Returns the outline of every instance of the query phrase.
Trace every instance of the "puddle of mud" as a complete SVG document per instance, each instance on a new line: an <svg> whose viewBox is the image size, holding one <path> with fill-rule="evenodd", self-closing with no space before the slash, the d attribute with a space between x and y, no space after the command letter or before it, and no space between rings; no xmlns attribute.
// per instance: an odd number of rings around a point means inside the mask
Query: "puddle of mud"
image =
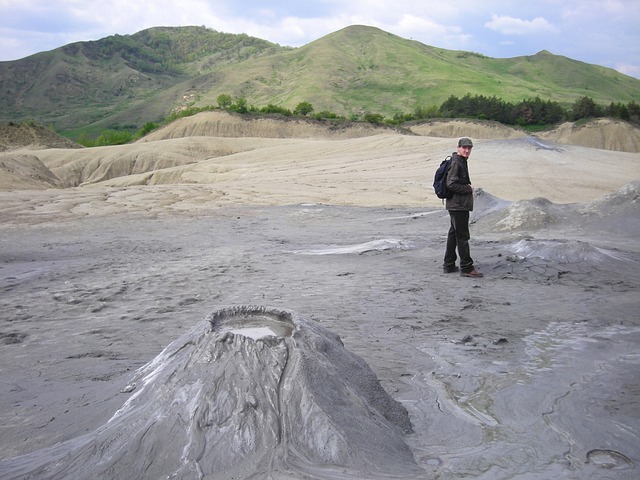
<svg viewBox="0 0 640 480"><path fill-rule="evenodd" d="M262 324L258 321L252 320L242 325L223 325L218 331L222 333L230 332L234 334L241 335L251 338L255 340L271 336L282 337L287 337L291 335L293 327L287 325L282 323L276 323L272 322L267 324Z"/></svg>
<svg viewBox="0 0 640 480"><path fill-rule="evenodd" d="M280 337L290 337L293 331L294 326L290 318L265 315L258 312L251 313L219 315L211 319L212 326L215 331L222 334L229 332L235 334L244 336L255 340L271 336Z"/></svg>
<svg viewBox="0 0 640 480"><path fill-rule="evenodd" d="M524 338L526 359L512 365L492 361L488 353L452 342L423 342L421 350L431 356L436 366L435 370L414 381L434 394L420 407L433 412L415 420L417 428L438 430L445 423L450 434L430 444L412 444L423 467L434 469L448 478L463 478L466 474L478 479L509 478L610 478L607 472L615 470L615 479L636 479L640 460L640 419L637 414L640 355L636 352L640 338L640 328L617 326L601 328L580 324L555 324ZM434 467L434 458L441 459L442 464Z"/></svg>

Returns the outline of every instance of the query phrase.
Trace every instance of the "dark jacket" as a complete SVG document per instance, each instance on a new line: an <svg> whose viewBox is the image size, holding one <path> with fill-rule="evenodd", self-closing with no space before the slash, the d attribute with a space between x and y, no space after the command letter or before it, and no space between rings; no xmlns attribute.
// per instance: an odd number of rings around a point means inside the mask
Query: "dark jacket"
<svg viewBox="0 0 640 480"><path fill-rule="evenodd" d="M473 192L468 170L467 160L456 153L452 153L452 161L449 168L446 181L447 187L453 193L453 197L446 200L446 210L452 210L473 211Z"/></svg>

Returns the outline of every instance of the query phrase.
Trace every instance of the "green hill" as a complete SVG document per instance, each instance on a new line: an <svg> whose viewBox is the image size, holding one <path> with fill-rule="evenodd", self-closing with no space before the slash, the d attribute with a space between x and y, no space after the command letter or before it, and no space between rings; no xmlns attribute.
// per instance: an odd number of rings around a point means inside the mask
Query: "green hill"
<svg viewBox="0 0 640 480"><path fill-rule="evenodd" d="M266 41L244 35L225 34L201 27L159 27L145 30L130 36L115 35L96 41L74 43L48 52L42 52L16 61L0 62L0 121L29 119L50 125L59 130L101 122L107 125L136 123L141 120L154 121L165 117L180 100L179 92L174 99L165 95L173 86L189 79L194 79L223 65L245 61L254 57L288 49ZM109 119L126 110L138 112L137 118L125 118L115 122ZM156 103L151 99L160 92L170 103Z"/></svg>
<svg viewBox="0 0 640 480"><path fill-rule="evenodd" d="M200 99L195 105L215 104L215 97L222 92L242 96L260 106L270 102L291 108L301 101L310 101L318 111L325 109L343 114L371 111L388 115L398 112L410 112L417 106L439 105L451 95L462 96L466 94L496 96L508 101L518 101L537 96L569 105L582 96L589 96L599 103L640 101L640 81L612 70L541 52L533 56L508 59L495 59L468 52L439 49L393 35L375 28L354 26L333 33L298 49L226 67L215 83L203 85Z"/></svg>
<svg viewBox="0 0 640 480"><path fill-rule="evenodd" d="M612 102L640 102L640 81L610 69L584 63L543 51L531 56L502 59L489 58L475 53L437 48L402 38L372 27L351 26L323 37L300 48L284 47L244 35L225 34L200 27L153 28L130 36L113 36L94 42L81 42L12 62L0 62L1 120L31 119L53 126L57 131L81 127L110 128L116 126L140 126L147 121L158 121L181 107L216 105L216 98L222 93L246 99L249 105L263 106L269 103L291 109L301 102L311 102L316 112L326 110L342 115L377 113L387 116L412 112L417 107L439 105L450 96L478 95L495 96L513 102L536 97L569 105L584 95L605 106Z"/></svg>

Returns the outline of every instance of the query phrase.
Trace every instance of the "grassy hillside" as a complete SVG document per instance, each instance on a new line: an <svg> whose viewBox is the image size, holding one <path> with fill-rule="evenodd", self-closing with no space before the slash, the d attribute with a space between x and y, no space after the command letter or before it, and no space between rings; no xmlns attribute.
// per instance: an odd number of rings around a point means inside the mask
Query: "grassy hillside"
<svg viewBox="0 0 640 480"><path fill-rule="evenodd" d="M439 105L451 95L462 97L466 94L492 96L515 102L536 96L568 105L580 97L589 96L599 103L640 101L640 81L606 68L587 64L542 51L532 56L496 59L469 52L440 49L402 38L372 27L350 26L296 49L276 45L244 35L223 34L200 27L154 28L129 36L114 36L94 42L81 42L12 62L0 62L0 120L33 119L68 131L77 127L103 129L118 126L140 126L147 121L157 121L181 107L215 105L217 97L222 93L246 99L249 105L261 107L270 103L291 109L303 101L311 102L316 112L326 110L347 116L371 112L390 117L397 113L408 113L419 107Z"/></svg>
<svg viewBox="0 0 640 480"><path fill-rule="evenodd" d="M75 43L47 52L42 52L20 60L0 63L0 120L13 120L32 119L52 125L57 129L66 129L102 121L127 110L139 109L146 120L155 120L165 117L180 99L179 94L168 103L152 101L157 93L170 91L171 87L188 79L195 78L222 65L239 62L264 54L288 49L266 41L242 35L225 34L201 27L159 28L145 30L130 36L115 35L96 41ZM135 124L136 120L125 115L120 121L120 125ZM118 121L106 120L107 125L118 124Z"/></svg>
<svg viewBox="0 0 640 480"><path fill-rule="evenodd" d="M310 101L317 110L328 110L343 114L374 112L390 116L395 113L410 112L417 106L439 105L451 95L462 96L466 94L496 96L508 101L518 101L537 96L569 105L582 96L589 96L599 103L640 101L640 81L606 68L590 65L543 51L533 56L508 59L495 59L468 52L439 49L393 35L372 27L353 26L331 34L298 49L229 66L221 70L215 82L204 84L196 105L215 104L216 95L226 93L247 98L249 102L261 105L271 102L290 108L302 101Z"/></svg>

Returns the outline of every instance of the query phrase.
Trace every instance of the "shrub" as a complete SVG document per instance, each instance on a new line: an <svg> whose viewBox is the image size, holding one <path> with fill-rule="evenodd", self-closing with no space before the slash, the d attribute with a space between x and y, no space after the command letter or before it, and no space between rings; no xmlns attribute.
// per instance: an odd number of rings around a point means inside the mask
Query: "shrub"
<svg viewBox="0 0 640 480"><path fill-rule="evenodd" d="M235 99L235 102L229 107L229 109L239 113L246 113L248 110L247 104L247 100L243 97L239 97Z"/></svg>
<svg viewBox="0 0 640 480"><path fill-rule="evenodd" d="M261 108L260 111L262 113L272 113L281 114L285 116L291 116L292 112L288 109L278 106L272 104L268 104L267 106Z"/></svg>
<svg viewBox="0 0 640 480"><path fill-rule="evenodd" d="M314 109L311 103L307 102L300 102L296 107L293 112L296 115L306 116L312 113Z"/></svg>
<svg viewBox="0 0 640 480"><path fill-rule="evenodd" d="M138 130L137 134L137 138L141 138L160 126L156 123L152 122L146 122L141 129Z"/></svg>
<svg viewBox="0 0 640 480"><path fill-rule="evenodd" d="M230 95L226 94L222 94L217 97L217 103L220 109L227 109L232 105L233 101L232 97Z"/></svg>
<svg viewBox="0 0 640 480"><path fill-rule="evenodd" d="M133 137L132 133L127 131L105 130L98 137L95 141L95 146L121 145L128 143L132 141Z"/></svg>
<svg viewBox="0 0 640 480"><path fill-rule="evenodd" d="M384 117L380 114L370 113L366 113L364 116L364 121L375 125L380 125L384 123Z"/></svg>
<svg viewBox="0 0 640 480"><path fill-rule="evenodd" d="M325 110L312 115L312 119L313 118L317 120L330 119L336 119L338 118L337 114Z"/></svg>

